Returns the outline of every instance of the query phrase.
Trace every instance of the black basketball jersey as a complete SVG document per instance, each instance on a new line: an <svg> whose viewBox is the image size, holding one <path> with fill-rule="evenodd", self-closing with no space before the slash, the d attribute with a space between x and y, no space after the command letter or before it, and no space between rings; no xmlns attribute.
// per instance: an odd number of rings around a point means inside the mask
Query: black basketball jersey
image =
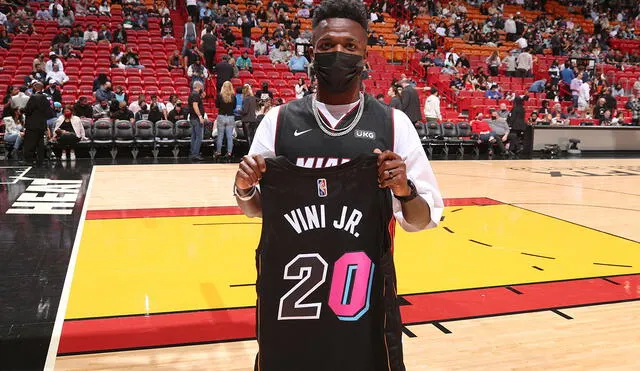
<svg viewBox="0 0 640 371"><path fill-rule="evenodd" d="M259 351L256 361L256 371L404 371L401 340L401 323L396 294L395 274L392 253L394 223L390 191L378 187L376 155L357 156L345 164L329 168L311 169L296 166L283 157L267 160L267 169L260 183L262 198L262 235L256 254L258 275L257 284L257 332Z"/></svg>
<svg viewBox="0 0 640 371"><path fill-rule="evenodd" d="M360 154L367 153L372 153L374 149L387 150L393 150L394 138L394 126L392 108L381 104L375 99L365 94L363 114L359 122L353 130L345 135L333 137L326 134L320 129L312 111L312 95L291 102L281 107L278 113L274 146L276 156L284 156L296 165L311 168L329 167L346 162ZM357 107L345 115L335 128L337 129L344 127L352 121L357 111Z"/></svg>

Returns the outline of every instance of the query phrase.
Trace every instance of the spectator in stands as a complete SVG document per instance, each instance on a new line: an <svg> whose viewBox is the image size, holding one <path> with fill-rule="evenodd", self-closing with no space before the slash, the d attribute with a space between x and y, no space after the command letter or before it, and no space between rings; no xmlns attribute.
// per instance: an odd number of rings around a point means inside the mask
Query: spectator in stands
<svg viewBox="0 0 640 371"><path fill-rule="evenodd" d="M114 101L119 102L124 102L128 104L128 96L121 85L117 85L114 91Z"/></svg>
<svg viewBox="0 0 640 371"><path fill-rule="evenodd" d="M496 112L497 116L502 119L506 120L510 114L510 112L511 111L507 110L507 105L504 103L500 103L498 112L497 110Z"/></svg>
<svg viewBox="0 0 640 371"><path fill-rule="evenodd" d="M455 64L455 67L458 68L471 68L470 62L469 61L464 53L461 53Z"/></svg>
<svg viewBox="0 0 640 371"><path fill-rule="evenodd" d="M73 31L71 37L69 41L69 45L75 50L83 51L86 45L86 42L84 38L80 33L79 31Z"/></svg>
<svg viewBox="0 0 640 371"><path fill-rule="evenodd" d="M562 80L565 84L570 85L575 78L576 77L569 61L566 61L564 67L565 68L560 71L560 75Z"/></svg>
<svg viewBox="0 0 640 371"><path fill-rule="evenodd" d="M217 71L216 90L219 92L224 82L229 81L234 77L234 71L233 67L229 62L229 55L223 55L221 62L217 63L215 67L216 73Z"/></svg>
<svg viewBox="0 0 640 371"><path fill-rule="evenodd" d="M491 118L488 122L492 132L496 133L496 139L501 141L505 147L505 153L508 153L508 147L511 147L508 143L509 133L510 133L510 129L507 123L506 119L502 118L498 115L496 111L492 110L491 113Z"/></svg>
<svg viewBox="0 0 640 371"><path fill-rule="evenodd" d="M618 112L616 116L611 120L610 125L613 126L624 126L625 124L624 114L622 112Z"/></svg>
<svg viewBox="0 0 640 371"><path fill-rule="evenodd" d="M252 142L258 125L258 122L256 117L257 105L257 100L253 93L251 86L246 83L242 88L242 94L243 98L242 103L242 108L240 120L242 121L243 129L246 135L250 146Z"/></svg>
<svg viewBox="0 0 640 371"><path fill-rule="evenodd" d="M152 103L149 107L149 113L147 119L152 122L154 123L158 121L166 119L166 116L163 115L163 113L157 103Z"/></svg>
<svg viewBox="0 0 640 371"><path fill-rule="evenodd" d="M289 60L291 57L291 53L288 49L286 43L282 42L279 47L280 48L274 49L270 52L269 57L271 61L273 64L277 64L281 63L284 64L288 64Z"/></svg>
<svg viewBox="0 0 640 371"><path fill-rule="evenodd" d="M99 7L98 8L98 12L100 16L112 17L111 16L111 9L109 4L106 0L102 0Z"/></svg>
<svg viewBox="0 0 640 371"><path fill-rule="evenodd" d="M44 71L45 65L45 54L41 52L37 54L32 63L32 71L38 71L38 66L42 66L41 67Z"/></svg>
<svg viewBox="0 0 640 371"><path fill-rule="evenodd" d="M594 119L601 120L603 119L605 112L609 111L606 104L606 99L602 97L597 100L597 101L593 108L593 115Z"/></svg>
<svg viewBox="0 0 640 371"><path fill-rule="evenodd" d="M236 63L236 67L240 70L246 70L252 73L253 73L253 68L251 59L249 58L248 51L244 50L241 56L237 58Z"/></svg>
<svg viewBox="0 0 640 371"><path fill-rule="evenodd" d="M464 85L463 81L460 77L459 73L455 72L453 79L450 82L449 86L454 92L458 92L463 90L464 89Z"/></svg>
<svg viewBox="0 0 640 371"><path fill-rule="evenodd" d="M528 125L537 125L541 120L539 116L537 111L532 111L532 112L527 122Z"/></svg>
<svg viewBox="0 0 640 371"><path fill-rule="evenodd" d="M631 124L636 126L640 125L640 92L638 92L632 97L628 101L625 107L630 110L632 115Z"/></svg>
<svg viewBox="0 0 640 371"><path fill-rule="evenodd" d="M138 54L134 51L132 47L127 47L127 51L123 56L121 60L122 65L126 68L144 68L144 66L139 63L139 58Z"/></svg>
<svg viewBox="0 0 640 371"><path fill-rule="evenodd" d="M389 88L387 92L387 94L391 99L389 105L392 108L396 109L400 109L401 105L400 97L402 88L400 87L396 84L392 84Z"/></svg>
<svg viewBox="0 0 640 371"><path fill-rule="evenodd" d="M25 80L25 85L30 85L35 81L39 81L43 83L46 83L47 79L47 74L44 70L44 66L43 64L39 64L36 66L36 70L29 75L25 77L24 82Z"/></svg>
<svg viewBox="0 0 640 371"><path fill-rule="evenodd" d="M617 97L624 97L625 95L625 91L622 87L620 83L616 83L611 89L611 93L612 97L616 98Z"/></svg>
<svg viewBox="0 0 640 371"><path fill-rule="evenodd" d="M582 80L583 76L583 72L578 72L577 76L571 80L570 85L570 90L571 90L573 106L576 108L578 107L578 104L580 88L581 87L583 82Z"/></svg>
<svg viewBox="0 0 640 371"><path fill-rule="evenodd" d="M515 41L516 39L516 31L517 33L516 24L513 15L510 15L508 19L504 21L504 30L506 34L506 40L509 41Z"/></svg>
<svg viewBox="0 0 640 371"><path fill-rule="evenodd" d="M137 100L131 103L128 108L134 115L140 110L143 105L147 106L146 105L146 98L145 94L140 94L137 99Z"/></svg>
<svg viewBox="0 0 640 371"><path fill-rule="evenodd" d="M202 52L197 47L196 43L190 43L187 45L187 49L184 50L182 54L183 58L183 65L186 69L190 66L195 63L196 60L200 60L202 57Z"/></svg>
<svg viewBox="0 0 640 371"><path fill-rule="evenodd" d="M535 93L541 93L545 92L545 88L547 80L545 79L541 79L536 81L532 84L528 90L528 92Z"/></svg>
<svg viewBox="0 0 640 371"><path fill-rule="evenodd" d="M138 111L134 113L134 121L147 120L149 120L149 114L150 112L149 107L146 103L142 103L139 110Z"/></svg>
<svg viewBox="0 0 640 371"><path fill-rule="evenodd" d="M53 18L50 13L47 9L46 5L42 4L41 6L40 4L40 8L36 13L35 18L38 20L50 21L54 19Z"/></svg>
<svg viewBox="0 0 640 371"><path fill-rule="evenodd" d="M172 20L169 14L164 14L161 19L160 25L161 29L161 36L164 38L173 38L174 36L173 31L173 27L174 25Z"/></svg>
<svg viewBox="0 0 640 371"><path fill-rule="evenodd" d="M124 55L119 45L115 45L112 49L110 57L111 64L110 67L113 68L123 68L122 59Z"/></svg>
<svg viewBox="0 0 640 371"><path fill-rule="evenodd" d="M4 142L7 147L12 149L11 150L8 157L17 158L24 136L24 125L22 112L18 109L14 110L5 108L3 111L2 125L4 125Z"/></svg>
<svg viewBox="0 0 640 371"><path fill-rule="evenodd" d="M92 115L93 119L107 118L111 117L111 111L110 106L108 101L104 100L98 100L98 102L92 106Z"/></svg>
<svg viewBox="0 0 640 371"><path fill-rule="evenodd" d="M173 107L173 108L168 114L168 120L174 123L180 120L186 120L187 118L187 112L183 109L182 104L182 102L178 100Z"/></svg>
<svg viewBox="0 0 640 371"><path fill-rule="evenodd" d="M300 99L304 97L307 93L309 89L306 83L304 78L299 78L298 82L296 83L295 88L296 99Z"/></svg>
<svg viewBox="0 0 640 371"><path fill-rule="evenodd" d="M51 101L56 102L61 102L62 100L62 96L61 92L58 88L59 85L57 81L53 80L55 81L50 81L50 82L47 88L43 92L44 95L48 97Z"/></svg>
<svg viewBox="0 0 640 371"><path fill-rule="evenodd" d="M55 143L57 148L61 149L61 155L60 159L63 161L67 160L67 152L69 152L69 159L72 161L76 159L75 152L75 148L80 141L86 138L84 127L79 117L73 114L73 110L71 106L66 106L63 111L63 114L56 120L53 132L55 132L51 142Z"/></svg>
<svg viewBox="0 0 640 371"><path fill-rule="evenodd" d="M512 51L503 61L506 66L506 72L507 76L514 77L516 76L516 66L517 68L516 57L513 51Z"/></svg>
<svg viewBox="0 0 640 371"><path fill-rule="evenodd" d="M424 113L427 124L436 123L440 120L442 120L442 117L440 109L440 102L438 90L435 88L430 88L430 95L426 99L424 107Z"/></svg>
<svg viewBox="0 0 640 371"><path fill-rule="evenodd" d="M168 112L165 104L160 101L157 95L158 94L151 94L150 98L151 100L151 104L150 109L151 111L154 105L155 105L160 113L162 117L161 119L165 119L166 120L168 116Z"/></svg>
<svg viewBox="0 0 640 371"><path fill-rule="evenodd" d="M201 64L200 59L196 59L194 63L188 67L187 76L191 78L191 84L192 86L195 82L199 82L204 84L209 75L208 74L208 70Z"/></svg>
<svg viewBox="0 0 640 371"><path fill-rule="evenodd" d="M127 33L125 29L123 28L122 24L118 24L116 27L116 31L113 33L113 37L112 42L117 43L126 44L127 42Z"/></svg>
<svg viewBox="0 0 640 371"><path fill-rule="evenodd" d="M101 23L101 28L98 32L97 40L99 41L104 40L111 42L113 37L112 33L111 32L107 27L106 23Z"/></svg>
<svg viewBox="0 0 640 371"><path fill-rule="evenodd" d="M583 112L588 108L590 101L591 98L590 93L590 84L586 81L584 81L579 88L578 95L578 110Z"/></svg>
<svg viewBox="0 0 640 371"><path fill-rule="evenodd" d="M256 97L262 102L269 100L270 102L273 98L273 92L269 90L269 86L267 82L263 82L261 88L261 90L258 90L255 94Z"/></svg>
<svg viewBox="0 0 640 371"><path fill-rule="evenodd" d="M491 55L486 59L486 63L491 76L498 76L499 70L500 65L501 67L501 61L497 51L493 51Z"/></svg>
<svg viewBox="0 0 640 371"><path fill-rule="evenodd" d="M190 43L196 44L197 38L196 40L197 33L197 29L195 24L193 21L194 17L192 16L187 17L187 21L184 25L184 29L183 38L184 41L183 46L183 53L187 48Z"/></svg>
<svg viewBox="0 0 640 371"><path fill-rule="evenodd" d="M297 72L307 72L307 67L309 66L309 62L305 56L300 52L297 52L296 55L292 56L289 61L289 68L292 72L296 73Z"/></svg>
<svg viewBox="0 0 640 371"><path fill-rule="evenodd" d="M92 24L89 24L87 29L84 33L84 38L85 42L97 42L98 40L98 32L94 29Z"/></svg>
<svg viewBox="0 0 640 371"><path fill-rule="evenodd" d="M164 104L165 109L167 113L167 116L175 107L175 105L177 102L179 100L177 95L175 94L170 94L170 95L166 104Z"/></svg>
<svg viewBox="0 0 640 371"><path fill-rule="evenodd" d="M182 65L182 59L179 51L176 49L167 57L168 69L170 70L183 68Z"/></svg>
<svg viewBox="0 0 640 371"><path fill-rule="evenodd" d="M201 46L203 54L205 61L205 65L211 74L212 73L215 65L216 45L217 39L213 32L213 28L208 24L204 33L201 38Z"/></svg>
<svg viewBox="0 0 640 371"><path fill-rule="evenodd" d="M51 45L52 47L60 43L68 43L70 39L69 34L69 29L67 28L63 28L59 33L55 35L51 41Z"/></svg>
<svg viewBox="0 0 640 371"><path fill-rule="evenodd" d="M533 67L533 58L528 49L524 49L516 58L516 67L517 73L519 77L531 77L531 71Z"/></svg>
<svg viewBox="0 0 640 371"><path fill-rule="evenodd" d="M227 152L226 156L230 158L232 156L233 146L233 131L235 127L235 118L233 112L236 102L235 94L231 82L227 81L223 85L221 90L216 99L216 105L218 109L217 125L218 131L215 157L221 157L222 143L225 136L227 140Z"/></svg>
<svg viewBox="0 0 640 371"><path fill-rule="evenodd" d="M30 96L25 93L26 87L13 86L11 93L10 104L11 108L23 110L26 106L29 100ZM33 87L38 82L34 82L32 85Z"/></svg>
<svg viewBox="0 0 640 371"><path fill-rule="evenodd" d="M96 100L101 101L103 100L108 102L115 98L114 91L113 93L111 82L107 81L97 89L95 93Z"/></svg>
<svg viewBox="0 0 640 371"><path fill-rule="evenodd" d="M78 100L74 105L73 107L73 111L74 115L83 118L92 118L93 116L93 110L86 96L81 96Z"/></svg>
<svg viewBox="0 0 640 371"><path fill-rule="evenodd" d="M110 81L108 76L104 73L100 73L94 80L92 89L94 92L101 88L106 82Z"/></svg>
<svg viewBox="0 0 640 371"><path fill-rule="evenodd" d="M493 151L492 146L496 145L501 153L505 152L503 143L502 142L496 133L492 131L490 126L483 118L482 112L478 112L475 119L471 121L472 132L476 135L478 139L478 143L487 143L488 145L489 156L493 156Z"/></svg>
<svg viewBox="0 0 640 371"><path fill-rule="evenodd" d="M200 149L203 137L203 133L206 116L203 103L204 89L204 84L197 82L193 84L192 91L189 96L189 116L188 118L192 128L191 137L190 154L189 158L193 161L202 161L203 159L200 154ZM218 130L221 129L220 123L218 123ZM231 108L231 114L232 116L233 109L234 104ZM233 88L231 85L231 93L233 94ZM225 83L232 85L229 81Z"/></svg>
<svg viewBox="0 0 640 371"><path fill-rule="evenodd" d="M111 118L114 120L127 120L133 123L135 122L134 117L134 113L130 111L127 107L127 103L125 101L121 101L118 106L118 110L114 111L112 111Z"/></svg>
<svg viewBox="0 0 640 371"><path fill-rule="evenodd" d="M632 88L633 90L633 95L637 97L638 96L640 96L640 76L638 76L638 78L634 83Z"/></svg>
<svg viewBox="0 0 640 371"><path fill-rule="evenodd" d="M261 36L258 41L254 44L254 54L255 56L264 55L268 55L267 43L266 40L265 36Z"/></svg>
<svg viewBox="0 0 640 371"><path fill-rule="evenodd" d="M495 100L501 99L503 98L503 94L498 90L498 85L494 84L492 85L491 85L490 89L486 91L485 96L486 98L493 99L497 99Z"/></svg>
<svg viewBox="0 0 640 371"><path fill-rule="evenodd" d="M58 26L61 27L72 27L75 21L74 12L69 9L64 9L61 16L58 19Z"/></svg>

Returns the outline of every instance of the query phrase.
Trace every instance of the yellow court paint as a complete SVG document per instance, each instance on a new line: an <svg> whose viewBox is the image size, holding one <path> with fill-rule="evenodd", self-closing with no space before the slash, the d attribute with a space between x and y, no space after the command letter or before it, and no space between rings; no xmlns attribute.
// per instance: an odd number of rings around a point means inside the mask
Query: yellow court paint
<svg viewBox="0 0 640 371"><path fill-rule="evenodd" d="M86 220L75 272L66 319L247 306L255 306L255 286L230 287L230 285L249 284L255 281L255 251L260 235L260 220L237 216L208 216L204 217L183 217L98 220ZM445 219L438 229L416 233L407 233L397 228L395 251L399 294L416 293L587 277L640 273L640 248L638 243L508 205L482 206L450 207L445 210ZM629 265L633 268L598 265L592 263ZM549 258L525 255L521 253L545 256Z"/></svg>

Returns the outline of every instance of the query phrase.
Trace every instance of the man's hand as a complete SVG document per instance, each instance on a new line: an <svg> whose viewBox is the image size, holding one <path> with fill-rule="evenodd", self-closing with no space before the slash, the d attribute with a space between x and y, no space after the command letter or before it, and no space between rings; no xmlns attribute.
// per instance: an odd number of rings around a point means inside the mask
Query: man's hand
<svg viewBox="0 0 640 371"><path fill-rule="evenodd" d="M401 197L411 195L411 189L408 184L406 173L406 166L402 158L397 154L391 151L387 150L383 152L375 148L374 153L378 154L377 165L378 163L378 180L380 188L390 188L394 195Z"/></svg>
<svg viewBox="0 0 640 371"><path fill-rule="evenodd" d="M235 183L236 188L240 190L247 190L257 185L266 170L266 163L263 156L258 154L253 155L245 155L239 165L239 168L236 174Z"/></svg>

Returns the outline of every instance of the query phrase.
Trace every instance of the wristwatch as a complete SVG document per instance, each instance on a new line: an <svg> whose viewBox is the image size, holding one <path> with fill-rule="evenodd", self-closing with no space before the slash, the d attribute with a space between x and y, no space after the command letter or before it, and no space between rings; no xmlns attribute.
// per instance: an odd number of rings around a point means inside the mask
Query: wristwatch
<svg viewBox="0 0 640 371"><path fill-rule="evenodd" d="M417 189L412 181L408 179L407 181L408 185L410 188L410 194L406 196L398 196L394 195L394 197L403 203L408 202L416 198L418 195Z"/></svg>

